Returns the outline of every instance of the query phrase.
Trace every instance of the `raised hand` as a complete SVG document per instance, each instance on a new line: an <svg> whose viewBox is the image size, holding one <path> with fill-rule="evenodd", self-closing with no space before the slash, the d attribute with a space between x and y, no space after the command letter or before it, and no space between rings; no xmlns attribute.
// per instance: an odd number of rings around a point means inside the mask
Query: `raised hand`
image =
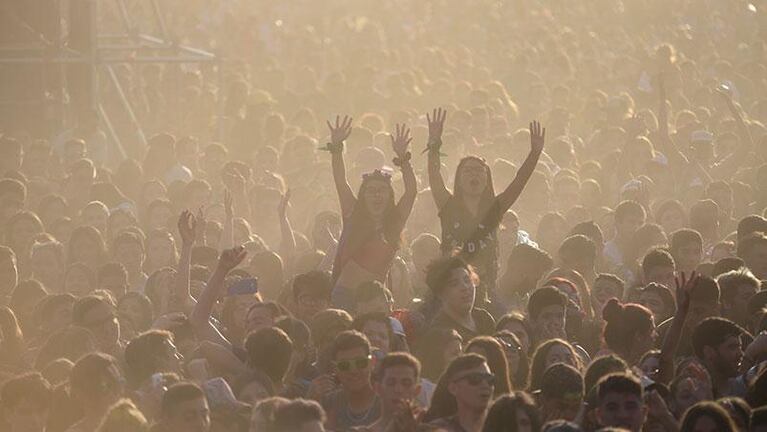
<svg viewBox="0 0 767 432"><path fill-rule="evenodd" d="M224 205L226 218L230 220L233 218L233 198L232 194L227 187L224 191Z"/></svg>
<svg viewBox="0 0 767 432"><path fill-rule="evenodd" d="M407 152L410 144L412 140L410 133L410 128L407 128L405 124L396 124L395 127L395 133L390 135L391 140L393 149L398 158L403 158Z"/></svg>
<svg viewBox="0 0 767 432"><path fill-rule="evenodd" d="M207 224L207 220L206 220L201 206L197 211L195 230L195 237L198 242L205 245L205 229Z"/></svg>
<svg viewBox="0 0 767 432"><path fill-rule="evenodd" d="M435 141L441 140L447 113L443 108L437 108L432 111L431 117L427 112L427 118L429 134L429 138L428 138L430 147Z"/></svg>
<svg viewBox="0 0 767 432"><path fill-rule="evenodd" d="M244 246L238 246L231 249L224 250L219 258L218 265L218 270L227 273L239 265L244 260L247 255L247 253Z"/></svg>
<svg viewBox="0 0 767 432"><path fill-rule="evenodd" d="M541 127L540 123L536 121L530 122L529 128L531 139L531 152L541 153L543 149L545 141L545 137L546 129Z"/></svg>
<svg viewBox="0 0 767 432"><path fill-rule="evenodd" d="M691 294L691 290L697 285L699 278L698 274L694 271L690 275L689 280L683 271L680 276L675 277L675 285L677 305L677 314L681 316L685 316L689 310Z"/></svg>
<svg viewBox="0 0 767 432"><path fill-rule="evenodd" d="M289 202L292 190L288 189L285 194L282 195L280 201L278 205L278 214L281 220L286 219L287 217L287 210L290 206Z"/></svg>
<svg viewBox="0 0 767 432"><path fill-rule="evenodd" d="M188 210L184 210L180 215L177 224L182 243L187 245L191 244L195 241L198 221L192 213Z"/></svg>
<svg viewBox="0 0 767 432"><path fill-rule="evenodd" d="M345 115L342 120L340 116L336 116L335 126L329 121L326 122L330 132L330 140L332 144L337 145L341 143L347 139L351 133L352 129L351 127L353 119L347 115Z"/></svg>

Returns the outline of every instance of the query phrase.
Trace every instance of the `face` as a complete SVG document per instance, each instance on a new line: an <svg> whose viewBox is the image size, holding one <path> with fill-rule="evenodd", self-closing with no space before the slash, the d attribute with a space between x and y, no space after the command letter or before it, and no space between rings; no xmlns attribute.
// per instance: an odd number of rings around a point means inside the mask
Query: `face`
<svg viewBox="0 0 767 432"><path fill-rule="evenodd" d="M456 268L451 271L451 276L446 280L446 285L441 294L441 299L444 307L454 313L464 315L470 313L474 304L476 292L475 284L468 270L464 268Z"/></svg>
<svg viewBox="0 0 767 432"><path fill-rule="evenodd" d="M116 298L122 297L127 291L128 286L128 282L126 278L122 275L112 275L103 278L100 284L99 288L112 292Z"/></svg>
<svg viewBox="0 0 767 432"><path fill-rule="evenodd" d="M361 197L370 215L374 217L381 217L385 212L391 197L392 190L389 184L380 180L369 180L366 184Z"/></svg>
<svg viewBox="0 0 767 432"><path fill-rule="evenodd" d="M645 283L648 284L654 282L662 285L672 290L675 286L675 268L672 266L655 266L657 267L650 268L645 275Z"/></svg>
<svg viewBox="0 0 767 432"><path fill-rule="evenodd" d="M33 432L41 432L45 430L46 424L46 417L47 411L43 409L31 400L27 399L23 399L12 409L5 409L6 422L10 425L10 431Z"/></svg>
<svg viewBox="0 0 767 432"><path fill-rule="evenodd" d="M262 328L273 326L275 321L271 311L268 307L255 307L251 309L246 318L246 324L248 333Z"/></svg>
<svg viewBox="0 0 767 432"><path fill-rule="evenodd" d="M192 400L183 402L177 405L173 413L169 417L167 423L168 430L172 432L208 432L210 428L210 412L206 398L199 398Z"/></svg>
<svg viewBox="0 0 767 432"><path fill-rule="evenodd" d="M487 168L484 164L477 160L468 160L462 164L461 168L459 186L464 194L475 196L482 194L487 186L488 182Z"/></svg>
<svg viewBox="0 0 767 432"><path fill-rule="evenodd" d="M420 386L414 368L404 365L400 365L387 368L381 378L380 382L376 382L374 388L376 392L381 399L386 412L394 412L404 404L408 403L416 398L420 392Z"/></svg>
<svg viewBox="0 0 767 432"><path fill-rule="evenodd" d="M82 220L84 225L88 226L92 226L96 228L103 234L105 233L105 229L107 225L108 217L108 213L104 211L104 209L99 207L91 206L85 209L82 215Z"/></svg>
<svg viewBox="0 0 767 432"><path fill-rule="evenodd" d="M495 378L486 363L477 367L459 372L448 385L448 390L455 398L458 404L459 408L464 407L473 410L481 410L486 408L492 399L494 392L494 386Z"/></svg>
<svg viewBox="0 0 767 432"><path fill-rule="evenodd" d="M70 270L66 276L64 283L64 292L72 294L76 296L83 296L90 292L92 289L89 278L81 268L75 268L77 269Z"/></svg>
<svg viewBox="0 0 767 432"><path fill-rule="evenodd" d="M172 265L173 259L172 243L167 237L158 237L151 239L148 243L148 260L153 263L154 267L158 268Z"/></svg>
<svg viewBox="0 0 767 432"><path fill-rule="evenodd" d="M516 426L517 426L516 430L519 432L533 432L532 422L529 416L525 411L521 409L516 409Z"/></svg>
<svg viewBox="0 0 767 432"><path fill-rule="evenodd" d="M559 363L563 363L572 366L577 367L577 362L572 352L567 346L560 344L555 344L550 348L546 354L545 363L545 368L547 368L554 364Z"/></svg>
<svg viewBox="0 0 767 432"><path fill-rule="evenodd" d="M565 338L565 311L564 307L557 305L550 305L543 308L536 319L533 322L534 328L538 328L540 333L538 340L543 341L547 339L558 338Z"/></svg>
<svg viewBox="0 0 767 432"><path fill-rule="evenodd" d="M256 298L250 295L238 295L233 298L234 304L232 316L233 323L227 323L228 325L232 325L240 329L244 329L245 327L247 315L248 311L252 305L258 301Z"/></svg>
<svg viewBox="0 0 767 432"><path fill-rule="evenodd" d="M119 244L114 253L115 255L115 260L123 265L128 270L129 274L140 270L143 264L144 254L140 244L132 242L124 242Z"/></svg>
<svg viewBox="0 0 767 432"><path fill-rule="evenodd" d="M598 417L601 425L609 427L621 427L636 432L640 431L646 417L647 411L646 407L641 399L638 395L618 393L608 393L600 403L597 412Z"/></svg>
<svg viewBox="0 0 767 432"><path fill-rule="evenodd" d="M120 331L119 322L111 306L102 303L88 311L83 317L84 327L90 330L96 339L99 348L108 352L111 350L118 341L120 336Z"/></svg>
<svg viewBox="0 0 767 432"><path fill-rule="evenodd" d="M524 352L529 352L530 344L530 337L522 323L515 321L509 321L506 325L502 330L507 330L513 333L519 340L521 348Z"/></svg>
<svg viewBox="0 0 767 432"><path fill-rule="evenodd" d="M692 378L684 378L679 384L675 395L674 396L674 411L677 416L681 416L688 408L701 401L711 398L711 392L707 391L706 387Z"/></svg>
<svg viewBox="0 0 767 432"><path fill-rule="evenodd" d="M354 393L370 385L370 376L372 368L370 355L361 347L338 352L335 357L334 361L336 373L339 380L344 389L349 393Z"/></svg>
<svg viewBox="0 0 767 432"><path fill-rule="evenodd" d="M668 317L668 313L667 308L659 295L653 292L644 291L640 294L639 303L640 304L648 308L652 313L656 320L663 320Z"/></svg>
<svg viewBox="0 0 767 432"><path fill-rule="evenodd" d="M385 354L389 352L390 346L389 332L390 328L389 324L376 321L367 321L361 330L368 338L373 347L377 348Z"/></svg>
<svg viewBox="0 0 767 432"><path fill-rule="evenodd" d="M300 293L297 299L298 315L305 320L309 320L319 312L327 309L330 305L329 299L321 296L315 296L305 293Z"/></svg>
<svg viewBox="0 0 767 432"><path fill-rule="evenodd" d="M758 279L763 280L767 279L767 245L756 245L751 250L746 253L744 253L742 257L747 266Z"/></svg>
<svg viewBox="0 0 767 432"><path fill-rule="evenodd" d="M621 221L616 223L615 227L618 235L623 238L629 238L634 235L638 228L643 225L645 221L643 215L628 215Z"/></svg>
<svg viewBox="0 0 767 432"><path fill-rule="evenodd" d="M677 262L677 266L680 270L689 271L695 270L702 260L702 246L694 242L679 247L678 251L674 255L674 257Z"/></svg>
<svg viewBox="0 0 767 432"><path fill-rule="evenodd" d="M736 322L744 322L748 314L747 306L749 298L757 292L757 288L755 286L748 284L744 284L739 286L734 297L729 304L723 301L723 305L727 311L729 316Z"/></svg>
<svg viewBox="0 0 767 432"><path fill-rule="evenodd" d="M677 230L684 228L685 224L684 215L676 209L672 209L663 213L660 217L659 223L663 228L665 233L671 233Z"/></svg>
<svg viewBox="0 0 767 432"><path fill-rule="evenodd" d="M730 336L727 340L715 349L708 347L704 348L704 354L714 365L718 372L724 376L731 377L737 376L740 365L743 355L742 344L740 338L736 336Z"/></svg>
<svg viewBox="0 0 767 432"><path fill-rule="evenodd" d="M368 313L384 313L389 314L392 310L392 305L389 299L385 295L381 295L371 299L367 301L362 301L357 303L356 307L356 311L357 317Z"/></svg>
<svg viewBox="0 0 767 432"><path fill-rule="evenodd" d="M622 296L621 287L612 282L603 280L596 281L592 290L592 302L596 311L600 312L603 310L605 304L612 298L616 298L620 299ZM601 313L597 314L601 316Z"/></svg>

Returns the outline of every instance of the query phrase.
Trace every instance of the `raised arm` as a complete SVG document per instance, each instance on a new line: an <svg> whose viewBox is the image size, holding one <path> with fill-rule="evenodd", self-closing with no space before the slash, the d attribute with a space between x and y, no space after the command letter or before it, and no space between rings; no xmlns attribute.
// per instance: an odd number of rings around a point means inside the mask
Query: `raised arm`
<svg viewBox="0 0 767 432"><path fill-rule="evenodd" d="M409 146L412 140L409 129L403 124L395 126L396 130L394 135L390 135L392 143L392 147L396 156L393 161L394 165L398 166L402 171L404 185L405 189L403 195L397 203L397 209L403 225L410 215L417 193L417 183L413 169L410 160L412 155L409 150Z"/></svg>
<svg viewBox="0 0 767 432"><path fill-rule="evenodd" d="M544 147L546 130L537 121L533 121L529 126L531 138L531 148L530 152L518 171L513 180L505 190L498 196L501 214L505 213L518 198L524 189L536 166Z"/></svg>
<svg viewBox="0 0 767 432"><path fill-rule="evenodd" d="M352 117L346 116L342 119L337 115L335 122L335 126L329 121L326 122L330 132L330 143L328 143L327 150L332 154L332 163L333 175L343 215L348 216L352 213L356 200L346 175L346 168L343 154L344 146L344 142L349 136L351 132Z"/></svg>
<svg viewBox="0 0 767 432"><path fill-rule="evenodd" d="M195 239L198 221L190 211L184 210L179 217L178 222L178 230L182 241L176 278L174 283L173 294L172 310L182 312L188 314L194 306L195 301L192 296L190 290L190 278L191 254Z"/></svg>
<svg viewBox="0 0 767 432"><path fill-rule="evenodd" d="M689 162L685 156L679 151L669 134L668 127L668 111L665 87L664 77L661 73L658 77L659 105L658 113L659 133L659 145L662 151L668 159L673 168L685 168L689 166Z"/></svg>
<svg viewBox="0 0 767 432"><path fill-rule="evenodd" d="M295 236L287 214L287 210L289 206L289 201L291 192L289 188L284 195L282 195L278 208L278 214L280 225L281 238L279 247L280 255L286 263L288 268L292 269L293 260L295 255L296 243Z"/></svg>
<svg viewBox="0 0 767 432"><path fill-rule="evenodd" d="M209 280L207 285L199 297L190 317L190 321L199 339L206 340L223 345L227 347L231 347L230 342L214 327L210 323L210 318L212 310L217 300L224 295L225 285L225 279L229 272L242 262L245 258L247 253L242 245L234 248L223 251L219 259L216 269Z"/></svg>
<svg viewBox="0 0 767 432"><path fill-rule="evenodd" d="M430 189L437 208L441 210L451 196L451 194L446 187L441 173L440 150L442 143L442 135L447 112L441 108L433 109L431 116L427 113L429 136L427 147L428 155L428 177Z"/></svg>
<svg viewBox="0 0 767 432"><path fill-rule="evenodd" d="M739 144L734 153L731 154L713 167L712 171L717 178L724 178L733 174L747 161L748 156L755 147L752 137L741 112L738 108L730 95L722 89L716 90L721 96L726 104L730 113L735 120L737 127Z"/></svg>
<svg viewBox="0 0 767 432"><path fill-rule="evenodd" d="M698 281L696 273L692 272L688 280L683 272L679 277L675 278L677 307L672 323L664 339L659 360L659 370L655 381L661 383L668 385L674 377L674 359L682 334L689 309L690 303L690 293L692 289Z"/></svg>
<svg viewBox="0 0 767 432"><path fill-rule="evenodd" d="M228 188L224 190L224 199L225 217L222 234L219 243L219 250L224 250L232 248L234 244L233 220L234 216L234 197Z"/></svg>

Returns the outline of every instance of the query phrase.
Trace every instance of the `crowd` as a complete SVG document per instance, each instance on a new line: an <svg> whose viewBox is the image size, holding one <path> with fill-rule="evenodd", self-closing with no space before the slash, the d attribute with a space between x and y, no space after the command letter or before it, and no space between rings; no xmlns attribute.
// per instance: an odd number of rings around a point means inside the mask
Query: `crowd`
<svg viewBox="0 0 767 432"><path fill-rule="evenodd" d="M182 43L213 50L225 60L219 65L121 65L115 69L149 144L125 139L125 158L93 114L81 113L68 130L0 119L0 430L12 432L370 432L645 431L652 432L767 431L767 3L760 1L646 0L322 0L164 0L167 28ZM98 89L105 108L120 106L120 95L103 82ZM119 21L113 8L103 8L98 19L105 29ZM134 17L144 17L142 2L122 3ZM130 130L132 118L117 116L110 128ZM0 9L13 19L13 5Z"/></svg>

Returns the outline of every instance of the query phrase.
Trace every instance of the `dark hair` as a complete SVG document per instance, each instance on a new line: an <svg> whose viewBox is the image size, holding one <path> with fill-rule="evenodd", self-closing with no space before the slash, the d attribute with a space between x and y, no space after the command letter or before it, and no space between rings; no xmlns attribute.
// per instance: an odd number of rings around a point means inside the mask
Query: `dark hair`
<svg viewBox="0 0 767 432"><path fill-rule="evenodd" d="M273 430L278 431L295 431L300 429L306 422L325 422L325 414L320 404L314 401L299 398L275 406L272 414L273 424Z"/></svg>
<svg viewBox="0 0 767 432"><path fill-rule="evenodd" d="M504 315L500 318L496 324L496 331L500 331L505 329L508 324L512 322L516 322L520 324L528 335L528 337L532 336L532 330L530 326L529 320L522 314L518 312L511 312Z"/></svg>
<svg viewBox="0 0 767 432"><path fill-rule="evenodd" d="M615 209L615 222L619 223L629 217L634 216L639 216L642 218L646 218L646 213L644 209L638 202L634 201L623 201L617 205Z"/></svg>
<svg viewBox="0 0 767 432"><path fill-rule="evenodd" d="M530 367L529 362L528 353L523 350L522 344L517 335L508 330L503 330L496 333L494 336L506 349L516 350L518 357L517 370L516 372L509 370L509 375L512 386L511 388L518 388L522 389L527 388L527 382Z"/></svg>
<svg viewBox="0 0 767 432"><path fill-rule="evenodd" d="M714 303L718 304L720 300L720 291L717 281L707 276L700 276L696 284L692 288L690 292L690 298L691 302L695 302Z"/></svg>
<svg viewBox="0 0 767 432"><path fill-rule="evenodd" d="M472 155L469 155L462 158L457 165L454 180L454 186L453 190L455 199L461 201L463 198L463 192L460 186L463 173L463 168L466 163L471 161L475 161L479 163L484 167L487 178L486 186L481 195L480 202L480 206L481 214L484 214L493 202L496 197L492 177L492 171L484 158Z"/></svg>
<svg viewBox="0 0 767 432"><path fill-rule="evenodd" d="M577 234L566 238L559 247L558 255L564 266L572 267L574 263L586 260L591 263L595 262L597 255L596 244L589 238L584 235Z"/></svg>
<svg viewBox="0 0 767 432"><path fill-rule="evenodd" d="M752 431L759 427L767 425L767 406L761 406L756 408L752 411L751 422Z"/></svg>
<svg viewBox="0 0 767 432"><path fill-rule="evenodd" d="M738 222L737 229L737 239L739 243L746 237L752 234L760 232L767 232L767 219L759 215L749 215L743 218Z"/></svg>
<svg viewBox="0 0 767 432"><path fill-rule="evenodd" d="M307 324L301 320L291 316L282 316L276 320L274 326L284 331L289 337L293 343L294 348L304 346L311 342L311 333Z"/></svg>
<svg viewBox="0 0 767 432"><path fill-rule="evenodd" d="M82 356L88 353L96 350L96 343L91 332L82 327L76 326L71 326L60 330L52 334L38 352L35 361L35 368L42 369L51 362L60 358L65 358L73 362Z"/></svg>
<svg viewBox="0 0 767 432"><path fill-rule="evenodd" d="M567 304L567 296L558 289L554 287L542 287L532 292L527 305L528 312L528 316L531 321L537 320L538 316L542 310L544 308L548 306L560 306L564 309Z"/></svg>
<svg viewBox="0 0 767 432"><path fill-rule="evenodd" d="M150 330L137 336L128 343L124 352L125 368L126 375L130 383L136 388L140 385L153 374L157 372L161 361L158 354L162 351L162 346L167 342L173 342L173 335L169 331L161 330Z"/></svg>
<svg viewBox="0 0 767 432"><path fill-rule="evenodd" d="M743 267L745 267L745 262L741 258L728 256L720 259L715 263L712 272L712 277L717 277L725 273L732 271L738 270Z"/></svg>
<svg viewBox="0 0 767 432"><path fill-rule="evenodd" d="M752 409L746 401L738 397L725 397L717 400L716 403L726 410L733 421L740 430L741 425L743 426L743 430L747 430L750 424L752 413Z"/></svg>
<svg viewBox="0 0 767 432"><path fill-rule="evenodd" d="M717 432L736 432L737 428L728 414L726 410L713 401L703 401L697 403L688 409L685 413L681 423L680 432L693 432L698 420L703 417L707 417L715 422Z"/></svg>
<svg viewBox="0 0 767 432"><path fill-rule="evenodd" d="M288 369L292 353L293 345L292 341L284 331L275 327L266 327L250 333L247 337L244 346L247 353L247 363L249 367L257 369L267 374L274 383L281 383Z"/></svg>
<svg viewBox="0 0 767 432"><path fill-rule="evenodd" d="M691 229L680 229L671 234L669 249L673 256L678 252L680 248L688 244L693 243L701 247L703 246L703 239L699 232Z"/></svg>
<svg viewBox="0 0 767 432"><path fill-rule="evenodd" d="M79 299L74 303L72 315L72 320L73 324L85 327L87 327L85 317L86 314L100 305L105 305L108 307L113 308L114 306L110 304L110 302L102 297L95 295L89 295Z"/></svg>
<svg viewBox="0 0 767 432"><path fill-rule="evenodd" d="M376 368L372 376L373 380L380 382L384 377L387 369L394 367L403 366L412 368L413 370L416 381L419 379L421 370L421 365L419 360L411 354L404 352L394 352L386 354L377 364Z"/></svg>
<svg viewBox="0 0 767 432"><path fill-rule="evenodd" d="M385 312L372 312L355 317L352 327L359 332L363 332L364 326L369 322L376 322L385 325L387 332L390 345L389 347L376 347L387 351L392 350L395 340L395 336L392 327L390 318Z"/></svg>
<svg viewBox="0 0 767 432"><path fill-rule="evenodd" d="M600 246L604 241L604 235L600 227L597 223L592 220L576 224L571 230L569 234L570 236L578 234L584 235L593 241L595 245Z"/></svg>
<svg viewBox="0 0 767 432"><path fill-rule="evenodd" d="M532 432L538 432L541 427L541 416L533 398L529 395L523 392L511 392L513 393L503 395L494 401L488 411L482 431L483 432L517 432L517 412L520 411L525 413L530 420Z"/></svg>
<svg viewBox="0 0 767 432"><path fill-rule="evenodd" d="M540 388L542 397L549 398L560 398L564 396L575 395L582 399L584 395L584 381L579 371L572 366L562 363L556 363L547 368L542 375Z"/></svg>
<svg viewBox="0 0 767 432"><path fill-rule="evenodd" d="M644 275L646 275L652 270L659 267L666 267L677 268L673 257L667 250L655 248L646 253L642 260L641 266Z"/></svg>
<svg viewBox="0 0 767 432"><path fill-rule="evenodd" d="M439 380L433 394L431 404L423 419L424 422L429 422L439 418L449 417L455 414L457 410L457 403L454 396L448 391L448 386L458 374L466 370L478 367L486 363L486 359L478 354L469 353L461 355L452 360Z"/></svg>
<svg viewBox="0 0 767 432"><path fill-rule="evenodd" d="M747 268L741 268L740 269L727 272L718 276L716 279L720 289L722 302L731 302L737 294L740 287L746 285L753 287L757 291L759 291L761 283Z"/></svg>
<svg viewBox="0 0 767 432"><path fill-rule="evenodd" d="M634 344L635 338L638 333L645 332L654 328L652 313L646 307L633 303L623 304L614 298L608 301L605 305L602 314L606 324L603 331L604 340L609 348L618 353L625 354L630 351Z"/></svg>
<svg viewBox="0 0 767 432"><path fill-rule="evenodd" d="M561 345L566 347L570 350L572 355L577 363L580 364L580 359L571 344L565 340L556 338L557 339L550 339L538 346L533 354L530 369L530 377L528 381L528 390L531 391L540 390L543 375L546 369L546 358L550 349L556 345Z"/></svg>
<svg viewBox="0 0 767 432"><path fill-rule="evenodd" d="M636 378L633 374L626 372L622 373L615 373L609 374L601 378L596 385L598 400L600 404L608 394L612 393L636 395L641 400L644 395L643 388L638 378Z"/></svg>
<svg viewBox="0 0 767 432"><path fill-rule="evenodd" d="M145 295L136 291L129 291L120 298L117 305L118 311L121 304L127 301L136 301L141 307L142 316L141 317L141 322L134 322L126 316L120 316L121 323L125 320L129 320L135 331L142 332L149 329L154 319L151 300Z"/></svg>
<svg viewBox="0 0 767 432"><path fill-rule="evenodd" d="M82 403L86 403L90 400L97 400L104 397L118 385L116 378L106 373L111 366L117 367L117 361L111 356L101 353L89 353L77 361L74 365L71 371L69 380L73 393L79 397Z"/></svg>
<svg viewBox="0 0 767 432"><path fill-rule="evenodd" d="M602 356L598 357L591 362L586 370L584 378L585 392L590 392L599 381L603 377L612 373L625 372L629 370L628 364L620 357L611 353L610 355Z"/></svg>
<svg viewBox="0 0 767 432"><path fill-rule="evenodd" d="M456 256L437 258L427 266L426 283L430 290L436 297L440 297L447 283L451 276L452 271L458 269L465 269L471 276L476 276L474 269L461 258Z"/></svg>
<svg viewBox="0 0 767 432"><path fill-rule="evenodd" d="M309 272L300 274L295 277L292 284L292 291L294 300L298 301L299 296L306 294L312 297L317 297L329 300L333 286L331 277L327 272L315 270Z"/></svg>
<svg viewBox="0 0 767 432"><path fill-rule="evenodd" d="M372 300L378 297L384 297L389 301L391 301L393 297L391 291L378 281L368 281L360 284L354 292L354 300L355 304Z"/></svg>
<svg viewBox="0 0 767 432"><path fill-rule="evenodd" d="M451 341L456 340L463 343L463 339L457 331L451 328L434 327L429 329L419 338L416 346L415 353L420 360L422 365L422 375L433 382L437 381L447 366L444 360L444 353L446 345Z"/></svg>
<svg viewBox="0 0 767 432"><path fill-rule="evenodd" d="M353 318L346 311L338 309L327 309L317 313L311 320L310 327L312 338L316 346L321 347L326 344L333 341L337 334L342 331L351 329Z"/></svg>
<svg viewBox="0 0 767 432"><path fill-rule="evenodd" d="M529 286L517 287L525 291L516 294L524 295L536 288L534 283L553 267L553 260L547 252L538 248L525 243L520 243L512 248L507 260L507 269L500 281L500 286L509 285L505 281L512 276L511 272L518 268L525 268L525 274L531 282Z"/></svg>
<svg viewBox="0 0 767 432"><path fill-rule="evenodd" d="M733 336L738 337L746 331L733 322L724 318L716 317L709 317L700 322L694 329L692 335L692 343L695 355L702 360L705 346L716 348L727 340L728 338Z"/></svg>
<svg viewBox="0 0 767 432"><path fill-rule="evenodd" d="M118 276L125 277L127 280L128 273L122 263L116 262L108 262L100 267L97 272L97 281L99 285L103 282L105 278L112 276Z"/></svg>
<svg viewBox="0 0 767 432"><path fill-rule="evenodd" d="M468 352L473 348L477 348L485 352L488 366L496 378L494 393L496 397L510 392L512 388L509 378L509 374L508 361L501 345L496 338L489 336L479 336L472 339L467 345L463 351Z"/></svg>
<svg viewBox="0 0 767 432"><path fill-rule="evenodd" d="M676 304L674 296L669 288L663 285L653 282L640 289L640 294L645 292L650 293L657 295L661 299L665 306L667 310L667 315L659 318L664 319L668 318L672 316L676 313Z"/></svg>
<svg viewBox="0 0 767 432"><path fill-rule="evenodd" d="M749 234L739 240L737 246L737 255L745 260L745 256L751 252L755 248L759 246L763 246L767 245L767 237L763 232L758 232Z"/></svg>
<svg viewBox="0 0 767 432"><path fill-rule="evenodd" d="M52 388L48 381L38 372L31 372L8 379L2 386L2 390L0 390L0 398L5 409L12 410L23 401L28 400L34 404L42 412L47 411L50 405L53 392Z"/></svg>
<svg viewBox="0 0 767 432"><path fill-rule="evenodd" d="M338 334L333 341L330 351L330 359L334 360L339 352L358 348L362 348L368 356L371 351L371 346L366 336L361 332L354 330L346 330Z"/></svg>
<svg viewBox="0 0 767 432"><path fill-rule="evenodd" d="M201 388L192 382L180 382L170 386L162 397L160 412L161 418L166 419L174 415L175 409L182 403L198 399L205 399L206 397Z"/></svg>

